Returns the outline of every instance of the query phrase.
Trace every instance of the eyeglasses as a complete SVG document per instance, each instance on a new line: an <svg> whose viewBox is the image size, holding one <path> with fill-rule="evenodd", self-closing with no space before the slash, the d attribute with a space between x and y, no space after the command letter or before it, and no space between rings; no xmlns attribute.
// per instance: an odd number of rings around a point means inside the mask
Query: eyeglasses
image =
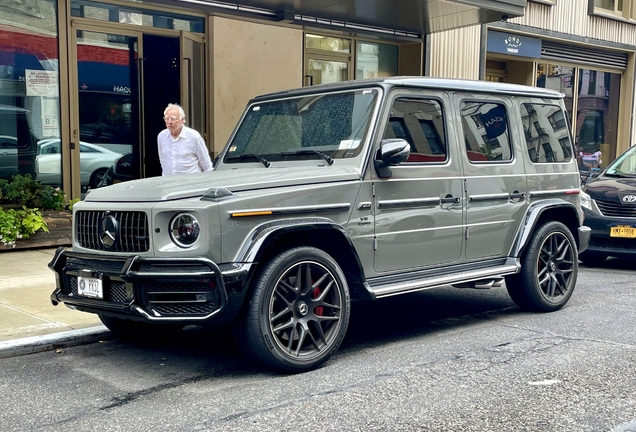
<svg viewBox="0 0 636 432"><path fill-rule="evenodd" d="M167 122L175 122L182 119L175 117L169 117L165 116L167 117L163 117L164 121Z"/></svg>

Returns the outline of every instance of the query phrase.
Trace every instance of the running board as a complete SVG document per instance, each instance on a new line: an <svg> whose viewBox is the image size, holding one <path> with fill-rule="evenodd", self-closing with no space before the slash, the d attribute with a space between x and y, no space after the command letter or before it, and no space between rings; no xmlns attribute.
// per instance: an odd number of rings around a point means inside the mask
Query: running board
<svg viewBox="0 0 636 432"><path fill-rule="evenodd" d="M466 284L470 282L481 282L487 280L497 281L506 275L518 273L520 266L518 262L513 264L506 264L474 270L452 273L448 274L396 282L385 284L377 284L368 283L367 287L370 292L374 294L375 298L379 298L419 291L447 285L460 284Z"/></svg>

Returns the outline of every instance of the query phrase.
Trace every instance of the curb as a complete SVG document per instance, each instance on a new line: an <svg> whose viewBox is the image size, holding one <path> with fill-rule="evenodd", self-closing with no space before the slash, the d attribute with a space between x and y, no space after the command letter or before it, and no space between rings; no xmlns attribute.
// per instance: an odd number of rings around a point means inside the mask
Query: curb
<svg viewBox="0 0 636 432"><path fill-rule="evenodd" d="M64 347L68 347L98 342L100 340L109 340L116 337L105 327L100 325L93 327L50 334L25 338L2 342L0 342L0 359L42 352Z"/></svg>

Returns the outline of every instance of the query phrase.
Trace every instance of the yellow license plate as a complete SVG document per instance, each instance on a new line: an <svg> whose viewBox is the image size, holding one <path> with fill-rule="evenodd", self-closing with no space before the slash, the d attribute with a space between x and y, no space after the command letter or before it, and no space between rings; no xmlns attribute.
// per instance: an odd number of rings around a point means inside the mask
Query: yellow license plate
<svg viewBox="0 0 636 432"><path fill-rule="evenodd" d="M629 226L614 226L616 227L611 227L610 233L610 237L634 238L636 238L636 228Z"/></svg>

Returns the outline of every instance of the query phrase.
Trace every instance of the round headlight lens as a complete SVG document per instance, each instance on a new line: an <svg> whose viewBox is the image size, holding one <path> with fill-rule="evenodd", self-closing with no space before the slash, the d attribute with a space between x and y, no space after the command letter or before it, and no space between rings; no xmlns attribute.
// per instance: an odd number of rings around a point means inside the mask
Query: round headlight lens
<svg viewBox="0 0 636 432"><path fill-rule="evenodd" d="M198 220L192 215L188 213L179 213L170 221L170 236L173 242L180 247L185 248L191 247L198 239L200 232L200 226Z"/></svg>

